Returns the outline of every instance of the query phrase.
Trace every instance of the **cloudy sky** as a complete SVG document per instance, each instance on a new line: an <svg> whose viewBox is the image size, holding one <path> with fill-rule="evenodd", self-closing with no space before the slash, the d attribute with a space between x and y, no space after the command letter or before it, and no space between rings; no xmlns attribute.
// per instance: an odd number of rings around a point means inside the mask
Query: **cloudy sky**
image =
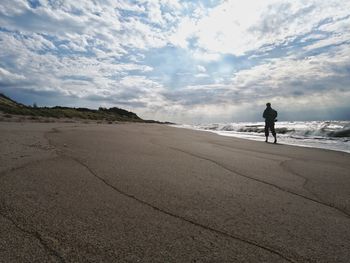
<svg viewBox="0 0 350 263"><path fill-rule="evenodd" d="M265 104L268 100L279 111L281 120L350 119L350 0L226 0L197 0L191 1L171 0L0 0L0 92L27 104L36 103L41 106L61 105L92 108L117 106L135 112L143 118L188 123L247 121L259 121Z"/></svg>

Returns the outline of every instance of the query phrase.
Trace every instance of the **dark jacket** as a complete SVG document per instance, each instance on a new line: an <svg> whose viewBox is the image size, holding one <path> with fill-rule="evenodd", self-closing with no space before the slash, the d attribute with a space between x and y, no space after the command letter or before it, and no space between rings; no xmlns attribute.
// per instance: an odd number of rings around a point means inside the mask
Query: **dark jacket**
<svg viewBox="0 0 350 263"><path fill-rule="evenodd" d="M268 107L264 110L263 117L264 119L265 117L265 121L268 122L274 122L277 116L277 111L271 108L272 107Z"/></svg>

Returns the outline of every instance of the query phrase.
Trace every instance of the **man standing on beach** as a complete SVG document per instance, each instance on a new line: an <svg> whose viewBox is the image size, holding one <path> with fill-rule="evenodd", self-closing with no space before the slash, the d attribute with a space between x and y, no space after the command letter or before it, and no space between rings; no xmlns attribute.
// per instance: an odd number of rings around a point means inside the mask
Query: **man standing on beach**
<svg viewBox="0 0 350 263"><path fill-rule="evenodd" d="M274 137L274 143L277 143L277 139L275 129L275 123L277 115L277 111L271 108L271 103L267 103L266 106L266 108L263 113L263 118L265 118L265 134L266 138L265 142L268 142L269 130L271 130L271 132Z"/></svg>

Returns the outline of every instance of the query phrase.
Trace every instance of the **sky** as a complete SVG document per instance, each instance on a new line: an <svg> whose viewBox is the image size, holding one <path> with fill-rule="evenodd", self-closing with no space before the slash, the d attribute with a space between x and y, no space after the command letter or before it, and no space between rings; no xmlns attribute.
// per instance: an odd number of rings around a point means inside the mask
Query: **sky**
<svg viewBox="0 0 350 263"><path fill-rule="evenodd" d="M262 112L269 101L279 113L279 120L350 120L350 0L226 0L197 0L191 1L169 0L0 0L0 92L27 105L87 107L118 107L135 112L142 118L181 123L203 123L249 121L262 121Z"/></svg>

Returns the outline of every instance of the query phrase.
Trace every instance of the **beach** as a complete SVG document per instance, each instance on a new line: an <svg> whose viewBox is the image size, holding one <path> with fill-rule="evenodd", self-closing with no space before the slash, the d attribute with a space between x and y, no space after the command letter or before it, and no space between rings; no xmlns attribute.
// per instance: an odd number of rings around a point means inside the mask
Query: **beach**
<svg viewBox="0 0 350 263"><path fill-rule="evenodd" d="M222 136L213 133L177 128L157 124L125 123L111 124L0 122L0 262L350 262L350 153L269 143Z"/></svg>

